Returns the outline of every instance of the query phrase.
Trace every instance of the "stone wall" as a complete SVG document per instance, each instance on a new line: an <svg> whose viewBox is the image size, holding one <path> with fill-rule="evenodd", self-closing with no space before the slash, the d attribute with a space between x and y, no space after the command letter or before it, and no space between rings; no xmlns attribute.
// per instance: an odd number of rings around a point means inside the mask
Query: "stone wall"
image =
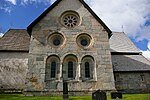
<svg viewBox="0 0 150 100"><path fill-rule="evenodd" d="M147 93L145 92L149 93L150 91L150 73L148 72L115 72L115 76L116 88L119 92L120 91L127 93Z"/></svg>
<svg viewBox="0 0 150 100"><path fill-rule="evenodd" d="M1 91L3 89L5 90L10 89L14 90L13 89L17 90L15 89L23 89L25 86L25 80L27 71L28 59L28 52L0 52L0 87Z"/></svg>
<svg viewBox="0 0 150 100"><path fill-rule="evenodd" d="M62 65L62 69L65 70L63 66L64 60L68 55L74 55L76 59L77 57L77 62L78 68L79 68L82 58L88 55L92 56L94 59L95 67L93 75L93 79L83 81L79 76L79 69L75 71L77 71L76 76L74 80L68 80L68 83L69 91L87 91L100 89L103 90L114 90L115 88L114 80L113 75L113 71L111 62L111 58L109 44L108 34L102 25L95 19L91 13L89 13L87 9L77 0L64 0L61 2L53 9L41 20L34 26L32 32L30 48L29 53L29 73L27 74L27 78L28 80L26 85L27 85L26 91L41 91L46 90L51 91L55 90L58 91L62 91L63 84L62 86L63 79L62 77L64 73L62 72L59 78L54 80L45 81L45 71L47 58L50 56L55 55L60 58L60 65ZM72 10L78 12L81 18L81 22L80 25L75 27L76 28L66 28L60 24L60 18L61 14L68 10ZM54 48L50 45L49 44L47 40L49 36L56 32L58 32L64 35L65 41L64 45L58 48ZM76 40L77 36L82 33L86 33L88 34L92 37L93 41L92 45L88 48L86 49L80 48L77 44Z"/></svg>

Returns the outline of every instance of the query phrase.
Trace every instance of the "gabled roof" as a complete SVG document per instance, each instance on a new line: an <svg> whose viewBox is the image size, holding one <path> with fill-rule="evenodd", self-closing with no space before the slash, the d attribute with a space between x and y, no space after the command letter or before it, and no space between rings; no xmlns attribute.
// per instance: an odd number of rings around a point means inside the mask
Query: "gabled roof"
<svg viewBox="0 0 150 100"><path fill-rule="evenodd" d="M45 16L56 6L62 1L64 0L57 0L47 9L36 19L27 27L27 32L28 30L29 35L31 35L32 29L41 19ZM85 0L78 0L84 5L85 9L86 7L87 9L95 18L104 28L108 33L109 35L110 38L111 36L112 31L111 33L111 31L105 24L93 11L84 1Z"/></svg>
<svg viewBox="0 0 150 100"><path fill-rule="evenodd" d="M5 34L0 40L0 51L29 51L30 37L28 33L25 29L11 29L9 30L5 33Z"/></svg>
<svg viewBox="0 0 150 100"><path fill-rule="evenodd" d="M113 32L111 38L110 37L109 41L111 52L118 52L122 53L120 52L125 53L133 53L131 54L135 53L138 53L139 55L140 52L129 38L125 33L121 32Z"/></svg>
<svg viewBox="0 0 150 100"><path fill-rule="evenodd" d="M145 58L144 56L140 55L112 55L112 62L114 71L118 72L119 71L125 72L130 71L138 71L136 72L141 71L150 71L150 61Z"/></svg>
<svg viewBox="0 0 150 100"><path fill-rule="evenodd" d="M140 54L142 54L136 47L126 34L122 32L113 32L113 33L110 39L109 40L110 47L112 56L111 56L112 58L112 62L114 71L119 72L120 70L120 72L137 71L150 71L150 61L143 56Z"/></svg>

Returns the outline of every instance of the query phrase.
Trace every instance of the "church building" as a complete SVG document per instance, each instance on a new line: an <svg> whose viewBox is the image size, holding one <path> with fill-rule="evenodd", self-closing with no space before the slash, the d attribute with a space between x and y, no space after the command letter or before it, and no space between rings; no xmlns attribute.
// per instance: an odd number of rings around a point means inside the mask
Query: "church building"
<svg viewBox="0 0 150 100"><path fill-rule="evenodd" d="M67 81L68 87L69 95L91 95L94 91L98 90L102 90L110 92L113 91L120 91L124 93L134 93L141 92L143 93L150 92L150 61L145 58L126 35L125 33L121 32L112 32L105 24L92 10L85 2L84 0L57 0L25 29L12 29L8 30L2 38L0 38L0 89L5 90L23 90L24 95L62 95L63 91L63 83Z"/></svg>

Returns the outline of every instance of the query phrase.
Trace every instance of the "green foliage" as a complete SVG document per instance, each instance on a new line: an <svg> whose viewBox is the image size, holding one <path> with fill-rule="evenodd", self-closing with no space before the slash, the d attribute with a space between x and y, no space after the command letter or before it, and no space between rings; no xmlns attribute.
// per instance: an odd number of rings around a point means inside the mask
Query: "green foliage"
<svg viewBox="0 0 150 100"><path fill-rule="evenodd" d="M44 96L34 96L36 97L28 96L24 96L21 94L0 94L0 100L62 100L62 97L60 96L56 97ZM150 94L123 94L123 100L150 100ZM92 100L92 97L90 96L71 96L70 95L69 100ZM108 95L107 100L111 100L111 97L109 96Z"/></svg>

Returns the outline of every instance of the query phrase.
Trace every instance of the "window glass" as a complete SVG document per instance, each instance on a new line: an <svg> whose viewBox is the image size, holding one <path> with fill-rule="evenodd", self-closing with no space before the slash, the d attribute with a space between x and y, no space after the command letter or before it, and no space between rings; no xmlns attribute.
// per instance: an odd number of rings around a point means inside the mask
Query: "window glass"
<svg viewBox="0 0 150 100"><path fill-rule="evenodd" d="M56 46L60 45L60 43L61 43L59 39L54 39L53 44Z"/></svg>
<svg viewBox="0 0 150 100"><path fill-rule="evenodd" d="M90 67L89 62L85 62L85 77L88 78L90 77Z"/></svg>
<svg viewBox="0 0 150 100"><path fill-rule="evenodd" d="M88 41L86 39L82 39L80 42L82 46L87 46L88 45Z"/></svg>
<svg viewBox="0 0 150 100"><path fill-rule="evenodd" d="M51 65L51 78L55 78L56 74L56 62L52 62Z"/></svg>
<svg viewBox="0 0 150 100"><path fill-rule="evenodd" d="M73 78L73 62L69 61L71 62L68 62L68 78Z"/></svg>

